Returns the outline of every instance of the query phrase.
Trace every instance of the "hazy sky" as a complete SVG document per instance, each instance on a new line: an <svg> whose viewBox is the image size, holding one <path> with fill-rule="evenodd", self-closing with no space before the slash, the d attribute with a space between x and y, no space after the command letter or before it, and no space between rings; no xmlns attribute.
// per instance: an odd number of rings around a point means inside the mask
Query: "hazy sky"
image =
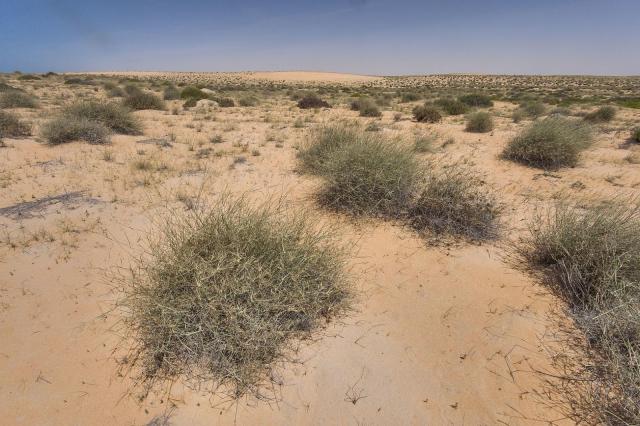
<svg viewBox="0 0 640 426"><path fill-rule="evenodd" d="M0 0L0 71L176 70L183 71L304 70L332 71L387 75L462 72L498 73L591 74L640 75L640 0L395 0L252 1L212 0Z"/></svg>

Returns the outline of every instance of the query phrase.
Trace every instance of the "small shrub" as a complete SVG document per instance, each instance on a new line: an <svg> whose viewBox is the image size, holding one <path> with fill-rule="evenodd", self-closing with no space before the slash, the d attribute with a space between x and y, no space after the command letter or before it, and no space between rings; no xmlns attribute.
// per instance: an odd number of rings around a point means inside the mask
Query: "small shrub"
<svg viewBox="0 0 640 426"><path fill-rule="evenodd" d="M324 177L326 182L319 196L320 203L331 209L346 212L356 216L360 215L394 217L399 215L405 210L419 178L419 166L411 150L393 141L387 140L378 133L364 132L356 127L341 124L322 128L316 132L310 142L300 153L303 170L311 171Z"/></svg>
<svg viewBox="0 0 640 426"><path fill-rule="evenodd" d="M592 139L592 133L590 127L580 122L560 117L550 117L533 123L509 142L503 153L503 157L508 159L539 168L554 169L565 166L575 166L581 152L590 146Z"/></svg>
<svg viewBox="0 0 640 426"><path fill-rule="evenodd" d="M557 107L552 110L549 113L550 116L569 116L571 115L571 111L569 108L565 107Z"/></svg>
<svg viewBox="0 0 640 426"><path fill-rule="evenodd" d="M580 401L581 418L588 424L640 424L640 323L640 207L635 200L616 199L601 203L579 202L580 205L562 200L550 209L537 213L531 223L528 235L515 246L516 260L526 265L566 303L578 329L585 333L586 353L593 358L589 364L579 366L570 375L588 386L575 387L578 394L566 394L569 401Z"/></svg>
<svg viewBox="0 0 640 426"><path fill-rule="evenodd" d="M131 113L129 109L119 104L94 101L80 101L63 109L62 114L69 117L82 118L100 123L117 133L135 135L141 134L141 123Z"/></svg>
<svg viewBox="0 0 640 426"><path fill-rule="evenodd" d="M413 150L418 153L422 153L433 152L434 136L421 135L415 138Z"/></svg>
<svg viewBox="0 0 640 426"><path fill-rule="evenodd" d="M102 85L109 97L124 97L125 93L123 89L114 83L112 82L106 82Z"/></svg>
<svg viewBox="0 0 640 426"><path fill-rule="evenodd" d="M522 121L526 116L526 115L522 109L518 108L519 109L514 110L512 114L512 119L514 123L518 123Z"/></svg>
<svg viewBox="0 0 640 426"><path fill-rule="evenodd" d="M487 95L479 94L467 94L469 95L464 95L458 98L459 101L471 107L489 107L493 106L493 102Z"/></svg>
<svg viewBox="0 0 640 426"><path fill-rule="evenodd" d="M285 209L282 205L271 203L255 206L242 199L232 199L226 195L211 209L194 208L178 219L169 217L159 230L162 236L150 245L150 256L138 263L138 267L124 285L120 303L129 339L135 343L129 357L139 372L141 384L149 390L156 384L183 379L196 385L211 381L217 389L225 390L233 400L248 394L262 395L261 386L270 381L276 364L286 359L295 341L307 338L329 320L345 313L351 301L350 285L345 272L345 251L331 228L317 226L317 221L306 214Z"/></svg>
<svg viewBox="0 0 640 426"><path fill-rule="evenodd" d="M636 142L640 142L640 127L637 127L633 129L631 133L631 139Z"/></svg>
<svg viewBox="0 0 640 426"><path fill-rule="evenodd" d="M24 123L14 114L0 110L0 137L12 137L14 138L28 136L31 134L31 126Z"/></svg>
<svg viewBox="0 0 640 426"><path fill-rule="evenodd" d="M592 123L603 123L612 121L616 114L616 109L611 106L603 106L592 112L584 116L584 120L588 121Z"/></svg>
<svg viewBox="0 0 640 426"><path fill-rule="evenodd" d="M432 106L426 105L418 106L413 109L413 114L415 118L418 122L435 123L440 122L442 118L440 111L436 108Z"/></svg>
<svg viewBox="0 0 640 426"><path fill-rule="evenodd" d="M200 89L196 87L192 86L184 87L180 93L180 99L194 99L199 100L208 98L208 94L207 94Z"/></svg>
<svg viewBox="0 0 640 426"><path fill-rule="evenodd" d="M124 100L122 104L134 110L163 110L165 107L164 103L159 97L152 93L148 92L138 91L140 92L133 91L135 92L129 94Z"/></svg>
<svg viewBox="0 0 640 426"><path fill-rule="evenodd" d="M494 127L493 120L490 114L485 112L478 112L468 115L467 122L465 130L469 132L479 133L483 133L490 132Z"/></svg>
<svg viewBox="0 0 640 426"><path fill-rule="evenodd" d="M429 230L437 235L446 234L462 237L474 241L486 240L496 237L498 228L498 219L501 209L491 191L488 191L481 178L473 170L461 163L455 163L441 167L432 167L428 173L424 188L410 209L409 216L412 226L419 231Z"/></svg>
<svg viewBox="0 0 640 426"><path fill-rule="evenodd" d="M404 103L417 101L421 99L420 95L417 94L412 92L403 92L401 95L401 102Z"/></svg>
<svg viewBox="0 0 640 426"><path fill-rule="evenodd" d="M55 145L80 140L95 144L103 144L109 142L109 128L100 123L79 117L65 116L61 115L45 123L41 128L41 136L50 144Z"/></svg>
<svg viewBox="0 0 640 426"><path fill-rule="evenodd" d="M459 115L467 113L469 109L469 106L461 101L449 98L436 99L435 104L438 105L445 112L450 115Z"/></svg>
<svg viewBox="0 0 640 426"><path fill-rule="evenodd" d="M240 106L245 107L253 107L257 105L258 105L258 100L256 97L252 96L244 96L240 98L239 102L238 102Z"/></svg>
<svg viewBox="0 0 640 426"><path fill-rule="evenodd" d="M540 102L527 102L520 105L520 109L526 116L534 119L539 117L543 115L546 111L546 107L544 103Z"/></svg>
<svg viewBox="0 0 640 426"><path fill-rule="evenodd" d="M330 108L332 107L325 101L315 95L311 94L305 96L297 102L298 107L302 109Z"/></svg>
<svg viewBox="0 0 640 426"><path fill-rule="evenodd" d="M172 85L165 87L163 91L163 99L166 100L173 100L180 99L181 97L181 91L176 87Z"/></svg>
<svg viewBox="0 0 640 426"><path fill-rule="evenodd" d="M183 108L188 109L196 106L198 101L196 98L188 98L183 104Z"/></svg>
<svg viewBox="0 0 640 426"><path fill-rule="evenodd" d="M25 74L17 77L17 80L22 81L30 81L39 80L42 78L38 76L31 74Z"/></svg>
<svg viewBox="0 0 640 426"><path fill-rule="evenodd" d="M358 101L357 109L360 113L360 116L365 117L378 117L382 116L382 112L378 108L376 104L373 100L365 98Z"/></svg>
<svg viewBox="0 0 640 426"><path fill-rule="evenodd" d="M70 77L65 79L64 84L69 85L94 85L95 83L94 81L88 78L72 77Z"/></svg>
<svg viewBox="0 0 640 426"><path fill-rule="evenodd" d="M21 91L6 91L1 93L0 94L0 108L37 108L37 103L35 97Z"/></svg>
<svg viewBox="0 0 640 426"><path fill-rule="evenodd" d="M224 108L231 107L235 107L235 103L233 99L231 98L220 98L216 100L219 106Z"/></svg>

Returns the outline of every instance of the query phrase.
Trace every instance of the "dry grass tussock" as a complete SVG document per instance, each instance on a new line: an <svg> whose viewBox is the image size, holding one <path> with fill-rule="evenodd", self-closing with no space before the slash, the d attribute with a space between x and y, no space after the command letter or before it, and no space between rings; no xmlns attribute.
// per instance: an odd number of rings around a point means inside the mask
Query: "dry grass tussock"
<svg viewBox="0 0 640 426"><path fill-rule="evenodd" d="M209 382L219 391L235 399L247 394L262 396L261 386L269 381L275 363L288 359L294 342L309 337L329 320L341 314L348 308L351 297L349 281L345 271L345 245L339 243L334 228L320 226L307 214L286 209L281 201L255 205L244 199L223 195L212 209L197 208L178 218L171 216L161 227L161 237L151 243L146 257L142 258L122 286L123 297L120 304L125 317L124 321L134 344L129 357L131 368L138 372L139 384L148 390L161 383L171 383L179 378L198 386Z"/></svg>
<svg viewBox="0 0 640 426"><path fill-rule="evenodd" d="M568 310L576 325L586 335L587 351L592 361L580 365L564 380L579 382L574 391L565 393L578 419L588 424L604 423L613 425L640 424L640 206L637 199L629 200L618 199L601 203L571 203L565 200L558 203L553 207L536 215L530 227L529 235L515 246L516 259L523 262L567 304Z"/></svg>

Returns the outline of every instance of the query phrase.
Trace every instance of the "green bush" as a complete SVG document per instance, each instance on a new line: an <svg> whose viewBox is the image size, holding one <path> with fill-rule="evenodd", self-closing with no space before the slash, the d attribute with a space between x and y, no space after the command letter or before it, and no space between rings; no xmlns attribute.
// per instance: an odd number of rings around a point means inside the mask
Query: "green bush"
<svg viewBox="0 0 640 426"><path fill-rule="evenodd" d="M40 131L43 138L50 144L55 145L80 140L95 144L103 144L109 142L109 129L102 124L85 118L61 115L49 121L42 126Z"/></svg>
<svg viewBox="0 0 640 426"><path fill-rule="evenodd" d="M0 108L35 108L38 106L35 97L21 91L6 91L1 93L0 94Z"/></svg>
<svg viewBox="0 0 640 426"><path fill-rule="evenodd" d="M181 91L176 87L172 85L168 85L170 86L165 87L163 91L163 99L166 100L176 100L181 98Z"/></svg>
<svg viewBox="0 0 640 426"><path fill-rule="evenodd" d="M413 113L414 117L418 122L435 123L440 122L442 118L440 111L436 108L427 104L422 106L417 106L413 109Z"/></svg>
<svg viewBox="0 0 640 426"><path fill-rule="evenodd" d="M328 108L332 107L325 101L321 99L317 96L312 94L308 94L298 101L298 107L302 109L307 109Z"/></svg>
<svg viewBox="0 0 640 426"><path fill-rule="evenodd" d="M124 90L114 83L112 82L106 82L102 85L109 97L123 97L126 95L125 94Z"/></svg>
<svg viewBox="0 0 640 426"><path fill-rule="evenodd" d="M355 110L360 112L360 116L367 117L378 117L382 116L382 114L373 100L369 98L361 98L354 100L351 104L351 109Z"/></svg>
<svg viewBox="0 0 640 426"><path fill-rule="evenodd" d="M154 94L149 92L137 91L133 91L123 100L123 105L134 110L161 110L165 109L164 103L159 97Z"/></svg>
<svg viewBox="0 0 640 426"><path fill-rule="evenodd" d="M519 162L531 166L548 169L555 169L565 166L575 166L582 151L589 147L592 141L592 132L589 126L580 122L560 117L550 117L543 120L535 121L509 142L503 153L504 158Z"/></svg>
<svg viewBox="0 0 640 426"><path fill-rule="evenodd" d="M584 117L585 120L594 123L603 123L612 121L616 114L616 109L611 106L603 106L592 112L588 114Z"/></svg>
<svg viewBox="0 0 640 426"><path fill-rule="evenodd" d="M31 135L31 127L23 122L14 114L0 110L0 137L10 137L15 138L27 136Z"/></svg>
<svg viewBox="0 0 640 426"><path fill-rule="evenodd" d="M476 112L471 114L467 117L467 121L465 130L468 132L480 133L484 133L489 132L493 129L494 125L493 120L490 114L486 112Z"/></svg>
<svg viewBox="0 0 640 426"><path fill-rule="evenodd" d="M493 101L487 95L479 94L470 94L464 95L459 97L458 100L463 103L471 107L489 107L493 106Z"/></svg>
<svg viewBox="0 0 640 426"><path fill-rule="evenodd" d="M235 105L235 103L233 99L231 98L220 98L216 100L219 106L224 108L229 107L234 107Z"/></svg>
<svg viewBox="0 0 640 426"><path fill-rule="evenodd" d="M459 115L464 114L469 111L469 106L461 101L449 98L440 98L435 101L435 104L439 106L445 112L450 115Z"/></svg>
<svg viewBox="0 0 640 426"><path fill-rule="evenodd" d="M119 104L94 101L80 101L63 109L62 114L68 117L73 117L98 122L117 133L135 135L141 134L141 123L131 113L129 109Z"/></svg>
<svg viewBox="0 0 640 426"><path fill-rule="evenodd" d="M411 92L404 92L400 94L401 98L401 102L404 103L417 101L421 99L421 96L415 93Z"/></svg>
<svg viewBox="0 0 640 426"><path fill-rule="evenodd" d="M531 223L529 233L516 247L517 261L525 264L567 304L577 326L586 336L587 354L593 358L586 366L582 363L570 375L588 386L577 386L574 390L578 393L566 395L572 401L580 401L579 409L586 411L580 414L585 424L640 424L640 311L640 207L635 200L616 199L601 203L584 202L574 203L563 200L553 207L536 215Z"/></svg>
<svg viewBox="0 0 640 426"><path fill-rule="evenodd" d="M261 387L271 380L273 367L286 359L295 341L308 338L330 320L346 312L352 298L349 280L346 274L346 253L334 230L320 226L310 215L292 211L274 203L254 206L247 201L226 196L212 208L191 210L186 217L169 217L160 229L161 237L150 244L149 255L142 260L123 284L123 295L119 304L123 311L127 342L134 342L130 358L143 386L148 390L156 385L181 379L197 385L207 381L227 390L231 400L250 394L264 396Z"/></svg>
<svg viewBox="0 0 640 426"><path fill-rule="evenodd" d="M195 99L197 100L206 99L210 96L198 88L193 86L188 86L181 90L180 97L182 99Z"/></svg>
<svg viewBox="0 0 640 426"><path fill-rule="evenodd" d="M332 209L346 212L356 216L366 215L371 216L397 217L405 210L418 182L420 169L418 163L410 149L395 142L386 139L378 133L365 132L355 126L336 125L325 127L317 131L310 142L300 153L302 168L325 177L325 184L319 195L320 203Z"/></svg>
<svg viewBox="0 0 640 426"><path fill-rule="evenodd" d="M483 183L483 179L470 168L462 163L456 163L438 167L430 167L424 187L410 209L409 216L412 226L419 231L429 230L437 235L446 234L462 237L474 241L487 240L497 236L498 226L498 220L501 210L493 194Z"/></svg>
<svg viewBox="0 0 640 426"><path fill-rule="evenodd" d="M537 101L533 101L531 102L527 102L520 105L520 110L527 116L531 118L537 118L543 115L546 111L546 107L544 103Z"/></svg>

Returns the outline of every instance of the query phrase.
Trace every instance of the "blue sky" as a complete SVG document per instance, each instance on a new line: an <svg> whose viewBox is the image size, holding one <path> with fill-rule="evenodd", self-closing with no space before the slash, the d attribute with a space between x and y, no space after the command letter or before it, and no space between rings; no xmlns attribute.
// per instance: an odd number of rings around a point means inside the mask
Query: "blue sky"
<svg viewBox="0 0 640 426"><path fill-rule="evenodd" d="M30 72L124 70L224 71L261 70L315 70L388 75L460 72L544 74L640 74L640 0L457 0L406 0L243 1L211 0L0 0L0 71L20 70Z"/></svg>

